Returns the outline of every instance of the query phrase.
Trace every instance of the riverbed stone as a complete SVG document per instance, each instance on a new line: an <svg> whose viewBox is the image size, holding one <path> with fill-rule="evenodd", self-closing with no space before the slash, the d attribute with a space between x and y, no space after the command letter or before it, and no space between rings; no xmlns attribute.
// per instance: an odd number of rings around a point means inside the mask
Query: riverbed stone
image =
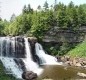
<svg viewBox="0 0 86 80"><path fill-rule="evenodd" d="M77 75L82 77L85 78L86 78L86 74L84 73L82 73L78 72Z"/></svg>
<svg viewBox="0 0 86 80"><path fill-rule="evenodd" d="M76 65L74 66L81 67L81 64L80 63L76 63Z"/></svg>
<svg viewBox="0 0 86 80"><path fill-rule="evenodd" d="M22 77L23 79L28 80L36 80L37 78L37 74L31 71L25 71L27 72L23 72Z"/></svg>

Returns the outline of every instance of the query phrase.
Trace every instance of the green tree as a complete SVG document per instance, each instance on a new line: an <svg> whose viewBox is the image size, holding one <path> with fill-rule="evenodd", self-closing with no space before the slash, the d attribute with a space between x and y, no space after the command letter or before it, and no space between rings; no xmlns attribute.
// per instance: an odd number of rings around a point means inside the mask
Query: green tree
<svg viewBox="0 0 86 80"><path fill-rule="evenodd" d="M10 22L13 22L15 20L16 16L17 15L13 14L12 15L10 19Z"/></svg>
<svg viewBox="0 0 86 80"><path fill-rule="evenodd" d="M40 5L36 8L40 11L41 10L41 6Z"/></svg>
<svg viewBox="0 0 86 80"><path fill-rule="evenodd" d="M23 13L27 13L27 8L25 4L23 9L22 12Z"/></svg>
<svg viewBox="0 0 86 80"><path fill-rule="evenodd" d="M85 18L86 14L84 10L81 5L80 5L78 9L78 15L79 25L81 26L85 26L86 24L86 16Z"/></svg>
<svg viewBox="0 0 86 80"><path fill-rule="evenodd" d="M63 4L60 10L59 8L58 14L58 18L57 16L58 20L58 26L62 28L67 28L67 17L66 8L65 4L63 7Z"/></svg>
<svg viewBox="0 0 86 80"><path fill-rule="evenodd" d="M45 0L44 6L43 6L45 11L47 11L49 7L48 4L47 0L46 2Z"/></svg>
<svg viewBox="0 0 86 80"><path fill-rule="evenodd" d="M33 13L33 9L31 8L30 4L28 4L27 11L29 13Z"/></svg>

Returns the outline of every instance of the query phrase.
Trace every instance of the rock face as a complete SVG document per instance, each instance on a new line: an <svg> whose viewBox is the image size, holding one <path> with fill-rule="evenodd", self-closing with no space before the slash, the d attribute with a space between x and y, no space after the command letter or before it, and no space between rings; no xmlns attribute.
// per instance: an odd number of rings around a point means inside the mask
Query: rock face
<svg viewBox="0 0 86 80"><path fill-rule="evenodd" d="M37 74L31 71L25 71L27 72L23 72L22 77L23 79L28 80L36 80L37 78Z"/></svg>
<svg viewBox="0 0 86 80"><path fill-rule="evenodd" d="M33 37L28 37L28 41L30 44L32 56L33 60L39 64L40 64L40 59L39 58L36 54L35 47L35 43L37 42L37 38Z"/></svg>
<svg viewBox="0 0 86 80"><path fill-rule="evenodd" d="M15 39L15 57L18 58L25 58L25 53L26 55L25 50L24 38L20 36L17 36Z"/></svg>
<svg viewBox="0 0 86 80"><path fill-rule="evenodd" d="M57 43L61 42L65 42L66 41L62 39L66 39L67 42L71 42L71 43L75 42L75 43L83 41L85 37L86 33L86 28L85 28L82 26L81 28L75 31L75 30L68 29L66 28L54 27L47 31L48 32L44 35L43 40L43 42L53 42ZM85 35L80 35L83 34ZM86 27L86 26L85 25L85 27Z"/></svg>

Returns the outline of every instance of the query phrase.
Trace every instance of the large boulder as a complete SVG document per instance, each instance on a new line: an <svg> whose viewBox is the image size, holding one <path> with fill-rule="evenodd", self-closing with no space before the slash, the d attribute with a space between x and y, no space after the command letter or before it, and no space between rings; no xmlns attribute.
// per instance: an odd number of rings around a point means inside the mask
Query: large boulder
<svg viewBox="0 0 86 80"><path fill-rule="evenodd" d="M23 79L28 80L36 80L37 78L37 74L31 71L25 71L27 72L23 72L22 77Z"/></svg>

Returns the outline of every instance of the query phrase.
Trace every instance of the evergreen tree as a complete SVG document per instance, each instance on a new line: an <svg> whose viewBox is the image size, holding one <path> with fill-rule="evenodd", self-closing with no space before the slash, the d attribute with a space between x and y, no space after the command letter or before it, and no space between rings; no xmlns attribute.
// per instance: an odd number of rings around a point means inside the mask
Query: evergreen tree
<svg viewBox="0 0 86 80"><path fill-rule="evenodd" d="M48 10L49 6L48 7L48 3L49 2L45 1L44 6L43 6L45 11Z"/></svg>
<svg viewBox="0 0 86 80"><path fill-rule="evenodd" d="M40 11L41 10L41 6L40 5L36 8Z"/></svg>
<svg viewBox="0 0 86 80"><path fill-rule="evenodd" d="M11 19L10 17L10 22L13 22L14 21L16 17L15 14L12 14Z"/></svg>
<svg viewBox="0 0 86 80"><path fill-rule="evenodd" d="M23 9L22 12L23 13L27 13L27 8L25 4Z"/></svg>
<svg viewBox="0 0 86 80"><path fill-rule="evenodd" d="M30 4L28 4L27 11L29 13L33 13L33 9L31 8Z"/></svg>

